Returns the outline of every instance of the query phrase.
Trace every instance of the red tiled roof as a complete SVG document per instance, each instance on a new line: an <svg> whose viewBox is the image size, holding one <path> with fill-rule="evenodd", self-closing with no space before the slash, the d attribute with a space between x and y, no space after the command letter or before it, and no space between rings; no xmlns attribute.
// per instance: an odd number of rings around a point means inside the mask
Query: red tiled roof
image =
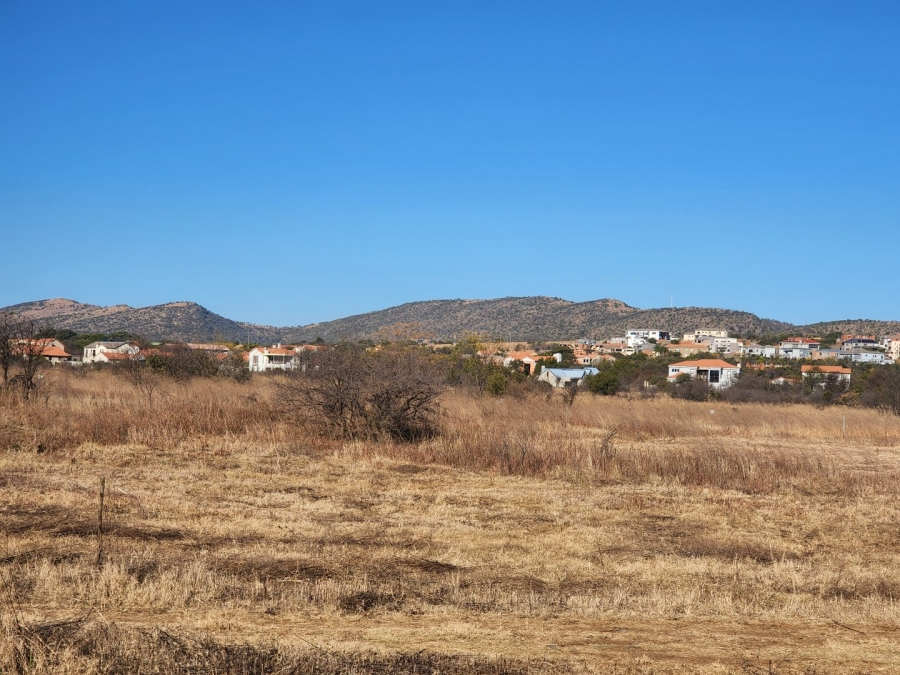
<svg viewBox="0 0 900 675"><path fill-rule="evenodd" d="M839 366L821 365L805 365L801 366L801 373L815 373L817 372L825 374L831 373L838 374L850 374L852 373L851 369Z"/></svg>
<svg viewBox="0 0 900 675"><path fill-rule="evenodd" d="M98 359L101 355L110 361L120 361L131 360L132 356L131 354L122 353L109 351L98 353Z"/></svg>
<svg viewBox="0 0 900 675"><path fill-rule="evenodd" d="M72 356L64 350L54 346L49 345L44 347L41 352L41 356L47 357L60 358L68 358Z"/></svg>

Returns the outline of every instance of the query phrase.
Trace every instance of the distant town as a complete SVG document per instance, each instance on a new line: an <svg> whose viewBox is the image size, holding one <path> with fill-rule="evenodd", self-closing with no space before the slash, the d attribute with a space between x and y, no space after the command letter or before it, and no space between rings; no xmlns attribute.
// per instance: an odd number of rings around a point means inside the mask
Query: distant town
<svg viewBox="0 0 900 675"><path fill-rule="evenodd" d="M801 378L826 375L843 383L850 383L853 364L893 365L900 357L900 335L830 335L825 338L792 336L780 339L774 344L731 336L727 330L700 328L677 337L661 329L632 329L606 340L582 339L554 344L551 349L527 348L520 344L482 342L474 355L560 388L584 382L587 377L598 374L603 366L620 358L639 356L650 359L679 356L689 360L669 363L667 379L674 382L688 378L702 380L716 390L733 385L743 368L761 369L791 362L801 362ZM34 337L34 354L49 363L76 366L151 361L179 350L204 354L217 363L228 362L251 373L290 371L304 367L304 355L330 348L324 344L285 345L277 344L268 346L227 343L152 343L143 345L136 339L91 341L78 351L57 337ZM435 344L419 337L415 342L447 351L455 344ZM794 380L788 377L774 378L775 384L791 384ZM28 341L20 337L18 342L23 345Z"/></svg>

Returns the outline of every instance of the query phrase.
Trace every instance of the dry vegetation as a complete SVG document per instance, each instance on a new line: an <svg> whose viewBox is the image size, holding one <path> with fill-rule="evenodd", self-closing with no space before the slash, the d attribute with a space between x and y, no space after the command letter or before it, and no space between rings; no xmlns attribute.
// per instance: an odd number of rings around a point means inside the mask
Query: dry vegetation
<svg viewBox="0 0 900 675"><path fill-rule="evenodd" d="M102 372L79 377L61 367L50 372L36 401L0 403L0 672L295 673L900 673L900 417L856 409L717 404L579 396L571 407L544 397L499 400L451 393L444 397L443 434L412 444L328 440L280 422L271 401L277 391L268 377L243 385L215 381L163 382L150 403L124 380Z"/></svg>

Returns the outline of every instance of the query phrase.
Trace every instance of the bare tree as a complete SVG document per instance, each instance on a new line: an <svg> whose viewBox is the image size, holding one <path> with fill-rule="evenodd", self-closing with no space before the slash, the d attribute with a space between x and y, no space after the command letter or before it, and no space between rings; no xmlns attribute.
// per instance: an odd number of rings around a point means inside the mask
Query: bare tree
<svg viewBox="0 0 900 675"><path fill-rule="evenodd" d="M36 390L36 377L38 369L45 360L43 354L46 344L39 336L44 329L29 318L15 322L14 328L18 334L11 341L12 361L18 363L20 372L8 382L8 386L15 385L26 399L30 398Z"/></svg>
<svg viewBox="0 0 900 675"><path fill-rule="evenodd" d="M15 345L15 341L19 338L21 330L20 326L21 322L19 316L10 312L0 314L0 370L2 370L3 384L5 388L8 384L9 380L9 372L16 358Z"/></svg>
<svg viewBox="0 0 900 675"><path fill-rule="evenodd" d="M342 438L391 438L395 440L410 441L436 433L437 400L443 389L443 378L435 366L417 349L392 347L377 351L366 351L352 345L342 345L332 350L311 353L306 367L296 370L279 385L278 407L302 425Z"/></svg>
<svg viewBox="0 0 900 675"><path fill-rule="evenodd" d="M133 356L117 366L117 371L123 375L141 395L145 397L149 405L153 406L153 397L160 384L160 376L148 367L143 360L139 360Z"/></svg>

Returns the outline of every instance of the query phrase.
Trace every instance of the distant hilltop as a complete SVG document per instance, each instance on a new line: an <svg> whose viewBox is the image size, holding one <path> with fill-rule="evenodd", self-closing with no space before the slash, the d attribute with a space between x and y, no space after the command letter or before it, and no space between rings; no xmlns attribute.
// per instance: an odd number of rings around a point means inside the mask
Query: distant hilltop
<svg viewBox="0 0 900 675"><path fill-rule="evenodd" d="M832 332L858 334L884 334L900 332L900 321L839 320L808 325L799 325L759 317L751 313L727 309L690 307L680 308L638 309L613 298L576 303L556 297L531 296L481 300L436 300L413 302L381 310L303 326L275 327L236 321L220 316L193 302L181 301L141 308L119 305L104 307L61 298L21 303L0 310L15 312L57 329L68 329L81 333L109 334L124 331L140 335L150 340L174 340L196 342L215 340L297 343L321 339L328 342L344 340L373 339L411 330L434 339L451 340L470 332L511 341L548 341L587 338L601 339L623 334L630 328L662 329L677 335L700 328L714 328L744 335L775 334L793 332L802 335L824 335Z"/></svg>

